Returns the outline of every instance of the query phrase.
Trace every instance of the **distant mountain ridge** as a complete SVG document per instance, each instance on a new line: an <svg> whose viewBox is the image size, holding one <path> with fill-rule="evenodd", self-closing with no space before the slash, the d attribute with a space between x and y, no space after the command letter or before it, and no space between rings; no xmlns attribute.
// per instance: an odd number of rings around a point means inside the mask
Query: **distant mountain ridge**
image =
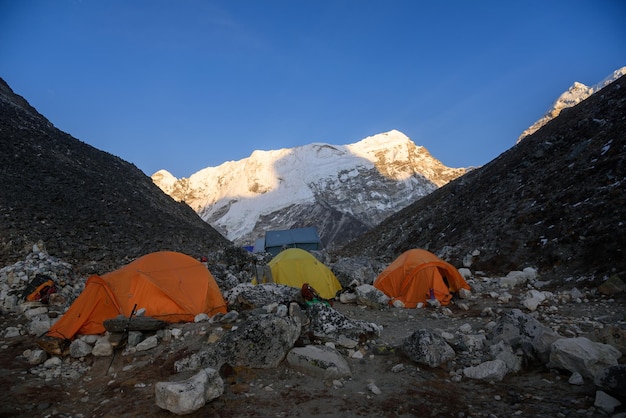
<svg viewBox="0 0 626 418"><path fill-rule="evenodd" d="M354 144L340 145L317 143L293 148L268 151L255 151L247 158L200 170L187 178L177 179L164 169L152 174L153 182L176 200L185 202L207 222L229 239L239 245L251 244L267 230L311 226L316 226L325 245L337 245L347 242L373 227L385 218L466 172L465 168L449 168L433 157L424 147L418 146L401 132L395 130L366 138Z"/></svg>
<svg viewBox="0 0 626 418"><path fill-rule="evenodd" d="M551 120L558 116L563 109L571 108L624 75L626 75L626 66L617 70L600 82L590 87L582 83L576 82L565 92L560 95L549 110L537 121L521 134L517 141L518 142L535 132Z"/></svg>

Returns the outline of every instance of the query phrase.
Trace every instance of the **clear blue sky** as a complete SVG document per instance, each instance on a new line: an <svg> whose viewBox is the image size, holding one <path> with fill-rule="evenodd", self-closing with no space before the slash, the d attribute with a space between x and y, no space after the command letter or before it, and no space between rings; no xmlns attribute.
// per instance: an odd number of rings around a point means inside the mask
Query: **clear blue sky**
<svg viewBox="0 0 626 418"><path fill-rule="evenodd" d="M543 115L556 98L576 80L591 86L626 64L626 0L433 1L405 0L0 0L0 77L60 129L89 144L127 160L149 175L162 168L184 178L203 168L247 157L256 149L269 150L320 142L347 144L390 129L399 129L449 167L482 166L515 144L518 135Z"/></svg>

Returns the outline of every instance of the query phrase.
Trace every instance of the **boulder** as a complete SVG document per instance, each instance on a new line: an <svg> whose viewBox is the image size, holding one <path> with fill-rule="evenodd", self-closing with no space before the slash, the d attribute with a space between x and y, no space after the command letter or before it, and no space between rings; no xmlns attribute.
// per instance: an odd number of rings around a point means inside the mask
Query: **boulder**
<svg viewBox="0 0 626 418"><path fill-rule="evenodd" d="M402 341L401 350L412 360L418 363L427 365L431 367L437 367L446 362L455 358L455 353L451 346L446 342L444 338L426 329L419 329Z"/></svg>
<svg viewBox="0 0 626 418"><path fill-rule="evenodd" d="M364 338L370 338L379 336L382 328L376 324L360 320L354 320L349 318L326 304L319 303L308 306L306 312L310 320L309 329L313 336L325 342L332 342L337 343L343 338L358 341Z"/></svg>
<svg viewBox="0 0 626 418"><path fill-rule="evenodd" d="M223 394L224 388L224 383L217 370L210 368L204 368L193 376L185 380L169 382L157 382L155 385L155 397L156 405L173 413L179 415L189 414L201 408L208 402L215 399Z"/></svg>
<svg viewBox="0 0 626 418"><path fill-rule="evenodd" d="M602 371L595 375L594 381L595 385L612 395L626 401L626 364L620 364L604 368Z"/></svg>
<svg viewBox="0 0 626 418"><path fill-rule="evenodd" d="M351 372L347 362L338 351L333 348L326 346L321 346L307 345L307 346L293 348L287 355L287 362L293 368L308 374L326 379L338 379L351 376Z"/></svg>
<svg viewBox="0 0 626 418"><path fill-rule="evenodd" d="M463 369L463 375L469 378L490 381L501 381L506 374L508 369L506 364L503 360L498 359L485 362L473 367L468 367Z"/></svg>
<svg viewBox="0 0 626 418"><path fill-rule="evenodd" d="M343 288L348 288L352 282L356 281L363 284L373 284L373 283L377 276L371 258L362 256L354 257L343 258L339 260L332 266L332 270Z"/></svg>
<svg viewBox="0 0 626 418"><path fill-rule="evenodd" d="M607 367L617 365L617 361L621 354L618 350L611 346L606 344L594 342L584 337L579 337L575 338L563 338L558 340L552 344L552 348L547 366L551 368L561 369L565 369L571 372L578 372L584 377L592 379Z"/></svg>
<svg viewBox="0 0 626 418"><path fill-rule="evenodd" d="M620 275L616 274L612 276L598 287L598 291L603 294L608 295L614 295L626 291L626 283Z"/></svg>
<svg viewBox="0 0 626 418"><path fill-rule="evenodd" d="M69 353L72 358L79 358L84 357L92 353L92 346L87 343L81 339L76 339L71 342L69 349Z"/></svg>
<svg viewBox="0 0 626 418"><path fill-rule="evenodd" d="M384 293L372 285L367 284L363 284L354 289L357 296L357 303L363 305L368 306L375 309L383 309L387 307L389 302L391 299Z"/></svg>
<svg viewBox="0 0 626 418"><path fill-rule="evenodd" d="M611 414L614 412L615 408L621 406L621 402L609 395L602 391L597 391L594 403L594 406L600 409L606 413Z"/></svg>
<svg viewBox="0 0 626 418"><path fill-rule="evenodd" d="M254 285L246 283L235 286L224 293L224 299L227 301L229 308L240 311L263 307L271 303L287 303L294 300L301 300L300 289L273 283Z"/></svg>
<svg viewBox="0 0 626 418"><path fill-rule="evenodd" d="M531 316L524 313L518 309L514 309L505 313L491 330L490 335L490 339L495 343L502 341L509 345L515 350L521 348L525 356L529 359L538 359L543 362L547 361L551 345L546 346L546 342L552 342L560 337L551 329L543 325L537 320Z"/></svg>

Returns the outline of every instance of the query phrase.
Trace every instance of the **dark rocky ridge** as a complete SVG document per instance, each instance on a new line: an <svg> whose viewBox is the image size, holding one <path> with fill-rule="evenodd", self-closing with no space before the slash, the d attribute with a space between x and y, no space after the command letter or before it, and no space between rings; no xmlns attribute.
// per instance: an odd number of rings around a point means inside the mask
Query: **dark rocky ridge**
<svg viewBox="0 0 626 418"><path fill-rule="evenodd" d="M573 108L563 111L560 116L486 165L451 182L389 218L342 250L343 255L364 255L393 258L408 249L417 247L426 248L443 256L457 266L462 266L465 255L479 249L480 255L473 260L472 269L495 273L504 273L530 266L536 267L545 278L565 279L569 276L585 276L592 279L626 270L626 139L626 78L622 77Z"/></svg>
<svg viewBox="0 0 626 418"><path fill-rule="evenodd" d="M141 255L158 250L175 250L194 256L204 255L214 251L237 253L232 244L206 223L187 205L176 202L153 184L152 180L132 164L84 143L57 129L0 79L0 177L3 182L0 192L0 267L22 259L31 251L33 242L43 241L50 254L72 264L79 273L103 273L118 267Z"/></svg>

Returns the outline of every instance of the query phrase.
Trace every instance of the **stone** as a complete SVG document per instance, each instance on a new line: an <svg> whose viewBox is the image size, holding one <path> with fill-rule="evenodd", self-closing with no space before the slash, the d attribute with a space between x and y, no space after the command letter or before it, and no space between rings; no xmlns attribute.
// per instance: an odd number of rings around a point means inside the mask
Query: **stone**
<svg viewBox="0 0 626 418"><path fill-rule="evenodd" d="M374 338L380 336L381 328L379 325L361 320L354 320L346 316L325 304L313 304L307 308L307 313L310 320L309 329L313 336L325 342L330 341L339 343L340 338L345 338L358 341L363 337L368 338Z"/></svg>
<svg viewBox="0 0 626 418"><path fill-rule="evenodd" d="M308 374L325 379L338 379L351 376L350 368L347 362L336 349L326 346L320 346L308 345L304 347L296 347L289 351L287 355L287 361L290 367Z"/></svg>
<svg viewBox="0 0 626 418"><path fill-rule="evenodd" d="M96 342L93 347L91 355L98 357L105 357L113 355L113 347L108 338L109 337L101 336Z"/></svg>
<svg viewBox="0 0 626 418"><path fill-rule="evenodd" d="M556 341L552 344L552 349L547 366L552 368L569 370L571 372L579 372L582 376L590 379L594 379L596 375L603 371L606 367L613 366L618 364L618 358L622 355L619 351L610 345L594 342L584 337L578 337L574 338L563 338Z"/></svg>
<svg viewBox="0 0 626 418"><path fill-rule="evenodd" d="M463 375L469 378L480 380L493 381L501 381L507 373L507 366L504 361L497 359L491 361L483 362L477 366L464 368L463 371Z"/></svg>
<svg viewBox="0 0 626 418"><path fill-rule="evenodd" d="M47 354L44 350L36 349L30 352L28 356L28 360L29 364L34 365L38 365L43 363L48 359L48 355Z"/></svg>
<svg viewBox="0 0 626 418"><path fill-rule="evenodd" d="M598 291L603 294L608 295L614 295L626 291L626 283L620 275L616 274L612 276L598 287Z"/></svg>
<svg viewBox="0 0 626 418"><path fill-rule="evenodd" d="M387 307L391 299L384 293L372 285L367 284L363 284L354 289L357 296L357 303L363 305L368 306L375 309L382 309Z"/></svg>
<svg viewBox="0 0 626 418"><path fill-rule="evenodd" d="M612 395L618 397L623 400L626 400L626 364L619 364L604 368L601 372L597 373L594 379L595 385Z"/></svg>
<svg viewBox="0 0 626 418"><path fill-rule="evenodd" d="M157 347L158 343L158 337L155 335L151 335L153 336L148 337L136 345L136 350L139 351L144 351Z"/></svg>
<svg viewBox="0 0 626 418"><path fill-rule="evenodd" d="M455 353L451 346L440 336L426 329L419 329L402 341L401 350L412 360L418 363L427 365L431 367L437 367L442 364L455 358Z"/></svg>
<svg viewBox="0 0 626 418"><path fill-rule="evenodd" d="M21 335L20 329L17 327L7 327L4 332L4 338L13 338L17 337Z"/></svg>
<svg viewBox="0 0 626 418"><path fill-rule="evenodd" d="M87 343L81 339L76 339L71 342L69 349L70 355L73 358L79 358L84 357L92 353L92 346Z"/></svg>
<svg viewBox="0 0 626 418"><path fill-rule="evenodd" d="M577 385L579 386L584 384L584 380L583 376L579 373L574 371L568 380L568 384L569 383L573 385Z"/></svg>
<svg viewBox="0 0 626 418"><path fill-rule="evenodd" d="M224 391L224 383L217 370L210 368L204 368L196 374L188 379L184 380L169 382L157 382L155 385L155 401L157 406L178 415L182 415L189 414L198 410L206 404L222 395Z"/></svg>
<svg viewBox="0 0 626 418"><path fill-rule="evenodd" d="M596 395L594 403L594 406L611 415L614 412L615 408L621 406L621 402L609 395L602 391L596 391Z"/></svg>

